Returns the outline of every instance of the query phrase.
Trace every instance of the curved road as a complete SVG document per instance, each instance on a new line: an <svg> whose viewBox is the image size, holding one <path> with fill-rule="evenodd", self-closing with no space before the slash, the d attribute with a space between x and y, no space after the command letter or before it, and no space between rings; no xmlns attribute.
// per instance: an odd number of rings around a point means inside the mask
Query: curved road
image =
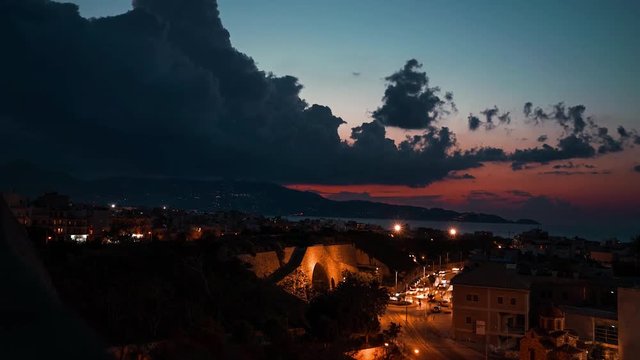
<svg viewBox="0 0 640 360"><path fill-rule="evenodd" d="M402 325L402 331L398 339L400 343L405 343L407 352L411 355L408 358L436 360L479 360L484 359L483 355L446 337L451 326L451 315L439 314L430 315L428 321L425 316L425 303L420 310L417 305L411 305L407 307L401 306L389 305L385 314L380 321L383 328L387 328L390 322L394 322L398 324ZM419 353L415 354L414 349L418 349Z"/></svg>

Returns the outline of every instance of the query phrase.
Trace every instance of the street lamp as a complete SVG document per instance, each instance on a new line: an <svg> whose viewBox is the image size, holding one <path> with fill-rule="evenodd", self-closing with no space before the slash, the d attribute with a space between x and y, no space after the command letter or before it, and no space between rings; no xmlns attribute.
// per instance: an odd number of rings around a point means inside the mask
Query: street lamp
<svg viewBox="0 0 640 360"><path fill-rule="evenodd" d="M393 230L397 233L401 232L402 230L402 226L399 224L395 224L393 228Z"/></svg>
<svg viewBox="0 0 640 360"><path fill-rule="evenodd" d="M449 230L449 234L453 237L455 237L457 233L457 230L454 228L450 228Z"/></svg>

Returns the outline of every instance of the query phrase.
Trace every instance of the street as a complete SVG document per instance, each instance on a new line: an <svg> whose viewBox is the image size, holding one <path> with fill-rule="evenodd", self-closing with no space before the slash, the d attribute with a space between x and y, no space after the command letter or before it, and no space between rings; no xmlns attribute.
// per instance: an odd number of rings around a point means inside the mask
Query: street
<svg viewBox="0 0 640 360"><path fill-rule="evenodd" d="M380 321L383 328L387 328L390 322L396 323L402 325L402 332L398 339L400 343L406 344L406 353L410 354L410 358L420 359L439 360L458 359L462 360L471 359L484 359L483 355L463 345L457 343L447 337L451 326L451 314L445 314L441 313L429 315L428 321L425 317L426 301L419 309L417 305L403 306L389 305L385 314ZM418 353L414 352L417 348Z"/></svg>

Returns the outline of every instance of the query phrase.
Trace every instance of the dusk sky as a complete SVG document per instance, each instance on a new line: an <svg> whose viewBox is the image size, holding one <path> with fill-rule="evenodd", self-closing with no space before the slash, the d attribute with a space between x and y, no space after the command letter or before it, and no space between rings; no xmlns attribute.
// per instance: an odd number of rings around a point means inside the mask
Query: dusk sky
<svg viewBox="0 0 640 360"><path fill-rule="evenodd" d="M346 175L328 165L331 171L299 170L300 176L283 175L282 171L267 179L298 189L315 191L333 199L365 199L411 205L491 212L512 218L531 217L546 221L570 222L599 217L604 213L628 222L640 215L640 110L640 47L636 44L640 34L640 3L633 1L417 1L307 1L219 0L220 20L229 32L232 46L253 59L258 69L279 76L294 75L303 87L299 94L307 103L328 106L337 119L333 118L341 140L353 146L352 128L372 122L385 125L386 135L398 145L408 136L425 136L421 141L431 144L429 139L440 139L444 150L422 170L416 170L398 154L398 162L381 153L382 161L372 161L365 171L352 170L357 175ZM376 110L385 106L384 94L391 82L384 79L404 68L407 75L424 72L429 79L428 87L441 87L440 99L450 90L457 110L424 119L424 126L403 126L401 120L373 116ZM131 10L131 0L76 0L83 18L119 15ZM497 157L486 157L477 150L487 147L501 149L506 153ZM579 146L563 149L561 140L569 137L580 142ZM522 111L528 102L544 116L527 115ZM445 144L442 127L448 128L457 141ZM326 156L327 163L339 162L347 155ZM367 144L362 139L362 154L376 153ZM230 166L241 177L257 176ZM476 115L478 122L470 128L469 114ZM238 143L249 159L253 150ZM559 114L553 106L561 102L566 106ZM497 107L492 121L485 110ZM330 133L318 146L332 142ZM385 172L401 173L394 177L378 175ZM461 159L447 156L460 150ZM409 66L409 59L417 60L417 66ZM322 154L317 154L319 162L325 161ZM419 143L406 144L414 149ZM205 107L191 112L208 111ZM306 134L302 129L295 136Z"/></svg>

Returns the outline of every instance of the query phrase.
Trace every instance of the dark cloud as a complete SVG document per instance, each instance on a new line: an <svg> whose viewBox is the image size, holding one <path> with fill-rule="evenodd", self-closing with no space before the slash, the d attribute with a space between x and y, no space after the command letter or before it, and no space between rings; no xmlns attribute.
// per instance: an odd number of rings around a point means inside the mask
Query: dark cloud
<svg viewBox="0 0 640 360"><path fill-rule="evenodd" d="M623 138L628 138L630 135L628 131L622 126L619 126L617 129L618 134Z"/></svg>
<svg viewBox="0 0 640 360"><path fill-rule="evenodd" d="M538 142L546 142L548 140L548 136L546 135L540 135L537 139Z"/></svg>
<svg viewBox="0 0 640 360"><path fill-rule="evenodd" d="M468 118L468 123L469 129L473 131L477 130L480 126L484 126L486 130L491 130L495 129L498 125L503 124L510 124L511 120L510 112L501 113L498 107L494 106L493 108L488 108L480 112L484 117L485 121L479 120L481 119L471 113ZM510 132L507 128L507 132L510 133Z"/></svg>
<svg viewBox="0 0 640 360"><path fill-rule="evenodd" d="M554 120L565 129L568 133L578 134L583 132L587 126L588 123L584 117L584 113L587 108L583 105L570 106L568 107L562 102L553 105L551 110L547 112L540 107L533 108L533 105L530 101L524 104L524 114L526 118L537 123L549 120Z"/></svg>
<svg viewBox="0 0 640 360"><path fill-rule="evenodd" d="M382 106L373 113L373 121L352 128L352 144L340 140L337 130L345 122L325 106L307 103L299 96L303 85L293 76L278 76L259 70L251 58L233 48L229 34L222 25L215 0L135 0L131 11L121 15L96 19L82 19L76 6L42 0L16 1L0 0L0 41L3 45L0 66L0 162L19 158L88 176L117 175L240 178L289 183L364 184L395 184L421 186L482 165L487 161L528 163L594 156L596 152L589 141L598 141L603 153L615 150L604 134L593 136L570 134L553 147L522 149L510 154L499 148L458 149L455 135L446 127L436 127L436 121L444 114L455 109L451 93L441 94L438 87L430 87L428 78L416 60L409 60L402 69L388 77ZM385 126L423 130L397 144L387 137ZM577 107L561 110L564 123L576 128L584 110ZM509 113L501 113L484 114L487 123L509 123Z"/></svg>
<svg viewBox="0 0 640 360"><path fill-rule="evenodd" d="M468 126L470 130L474 131L478 129L481 124L481 120L476 116L475 116L472 114L470 114L468 118Z"/></svg>
<svg viewBox="0 0 640 360"><path fill-rule="evenodd" d="M574 135L570 135L559 140L557 147L553 147L544 143L541 147L525 149L517 149L509 158L516 163L524 164L533 162L536 163L546 163L557 160L562 160L576 158L592 158L597 152L590 143L582 138Z"/></svg>
<svg viewBox="0 0 640 360"><path fill-rule="evenodd" d="M523 112L526 118L531 116L533 104L530 102L526 102L523 108Z"/></svg>
<svg viewBox="0 0 640 360"><path fill-rule="evenodd" d="M598 153L603 154L614 152L619 152L623 150L623 137L617 141L613 137L608 134L608 129L605 127L598 128L598 133L597 138L601 145L598 148Z"/></svg>
<svg viewBox="0 0 640 360"><path fill-rule="evenodd" d="M388 84L383 99L383 105L373 112L372 117L386 126L391 126L406 129L425 129L429 127L443 115L448 112L447 105L453 104L453 95L449 91L441 97L439 87L429 87L429 79L425 72L421 72L422 65L415 58L406 62L404 67L395 73L385 78Z"/></svg>
<svg viewBox="0 0 640 360"><path fill-rule="evenodd" d="M356 77L358 77L362 74L359 72L352 72L352 75Z"/></svg>

